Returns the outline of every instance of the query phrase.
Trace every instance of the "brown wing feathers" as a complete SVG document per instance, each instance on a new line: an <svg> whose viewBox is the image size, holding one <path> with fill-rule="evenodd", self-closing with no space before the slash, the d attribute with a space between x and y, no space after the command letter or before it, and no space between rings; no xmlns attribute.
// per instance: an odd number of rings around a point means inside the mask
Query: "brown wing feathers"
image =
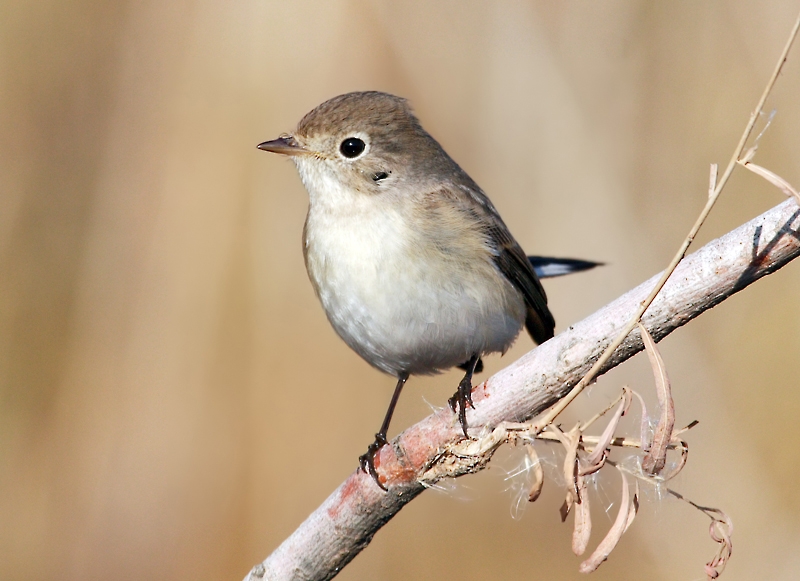
<svg viewBox="0 0 800 581"><path fill-rule="evenodd" d="M488 220L480 220L479 224L483 226L491 243L495 248L497 253L494 257L494 262L506 278L522 293L527 309L525 325L534 342L541 343L554 336L555 321L547 306L546 294L527 256L513 237L486 195L465 175L465 183L461 185L460 193L466 194L479 203L480 207L486 212ZM467 210L474 213L476 208L470 205Z"/></svg>
<svg viewBox="0 0 800 581"><path fill-rule="evenodd" d="M523 295L527 309L525 325L530 335L536 343L541 343L553 337L555 325L554 319L547 306L546 294L523 251L512 239L503 245L498 256L494 258L496 264L504 275Z"/></svg>

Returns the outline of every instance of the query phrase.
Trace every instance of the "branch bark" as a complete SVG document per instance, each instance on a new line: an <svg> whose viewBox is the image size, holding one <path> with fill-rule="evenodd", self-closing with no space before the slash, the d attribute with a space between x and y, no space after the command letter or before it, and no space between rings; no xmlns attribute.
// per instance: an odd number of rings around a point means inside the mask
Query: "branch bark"
<svg viewBox="0 0 800 581"><path fill-rule="evenodd" d="M425 483L478 471L491 459L491 452L470 456L458 455L458 445L464 442L457 419L446 406L400 434L376 456L376 467L389 488L386 493L358 469L279 547L265 561L253 568L246 579L287 579L322 580L332 578L370 542L374 534L404 506L423 491ZM794 200L787 201L703 247L683 260L643 317L643 324L657 341L762 277L777 270L800 254L800 210ZM486 432L504 421L525 421L553 405L574 387L634 315L661 275L657 275L530 352L473 389L474 410L468 412L468 423L473 437ZM630 333L602 370L602 374L641 351L643 346L638 329Z"/></svg>

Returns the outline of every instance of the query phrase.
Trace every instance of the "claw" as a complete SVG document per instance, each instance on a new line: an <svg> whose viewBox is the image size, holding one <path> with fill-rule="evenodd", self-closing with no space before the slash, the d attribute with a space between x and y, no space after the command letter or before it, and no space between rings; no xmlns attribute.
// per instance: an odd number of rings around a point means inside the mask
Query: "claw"
<svg viewBox="0 0 800 581"><path fill-rule="evenodd" d="M468 406L474 409L471 395L472 387L470 378L464 377L460 383L457 391L448 401L449 406L453 412L458 414L460 424L465 437L469 438L467 431L466 410Z"/></svg>
<svg viewBox="0 0 800 581"><path fill-rule="evenodd" d="M374 464L374 459L376 454L382 447L388 443L386 437L379 433L375 437L375 441L369 445L367 452L359 457L359 462L361 470L367 474L369 474L380 488L386 491L388 490L381 481Z"/></svg>
<svg viewBox="0 0 800 581"><path fill-rule="evenodd" d="M472 376L475 371L480 359L477 355L474 355L469 362L464 365L466 369L466 373L459 384L457 392L447 401L452 411L457 414L465 437L469 438L467 431L466 411L467 405L474 409L471 393L472 393Z"/></svg>

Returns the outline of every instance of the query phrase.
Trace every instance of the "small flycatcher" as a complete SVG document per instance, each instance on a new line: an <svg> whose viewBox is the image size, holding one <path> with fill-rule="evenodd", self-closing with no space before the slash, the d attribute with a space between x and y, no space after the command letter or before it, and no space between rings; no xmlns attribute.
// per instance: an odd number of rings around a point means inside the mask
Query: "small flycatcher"
<svg viewBox="0 0 800 581"><path fill-rule="evenodd" d="M422 127L405 99L379 92L356 92L335 97L306 114L293 133L259 144L257 148L291 157L311 198L302 239L307 273L329 320L340 337L369 364L397 378L397 384L383 424L359 464L384 489L374 466L375 453L386 443L387 430L402 387L411 374L434 374L459 365L466 373L449 402L467 436L466 406L471 406L472 375L482 367L481 356L508 350L524 325L537 344L553 337L555 323L534 266L564 274L597 265L583 260L528 258L511 234L488 197Z"/></svg>

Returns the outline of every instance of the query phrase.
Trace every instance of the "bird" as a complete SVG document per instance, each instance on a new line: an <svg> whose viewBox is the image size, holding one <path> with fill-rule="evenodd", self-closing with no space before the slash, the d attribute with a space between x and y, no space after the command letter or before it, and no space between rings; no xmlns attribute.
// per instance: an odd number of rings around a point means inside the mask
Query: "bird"
<svg viewBox="0 0 800 581"><path fill-rule="evenodd" d="M466 372L448 403L468 439L467 407L472 407L472 376L481 371L483 356L506 352L524 327L537 344L553 338L555 326L539 276L556 276L600 265L591 261L527 256L486 194L423 127L406 99L379 91L350 92L325 101L304 116L294 131L257 145L258 149L291 158L310 197L303 233L303 254L309 279L333 329L345 343L372 366L397 379L391 402L373 442L359 459L360 468L385 490L374 465L375 454L387 443L387 432L400 394L410 375L434 375L457 366Z"/></svg>

